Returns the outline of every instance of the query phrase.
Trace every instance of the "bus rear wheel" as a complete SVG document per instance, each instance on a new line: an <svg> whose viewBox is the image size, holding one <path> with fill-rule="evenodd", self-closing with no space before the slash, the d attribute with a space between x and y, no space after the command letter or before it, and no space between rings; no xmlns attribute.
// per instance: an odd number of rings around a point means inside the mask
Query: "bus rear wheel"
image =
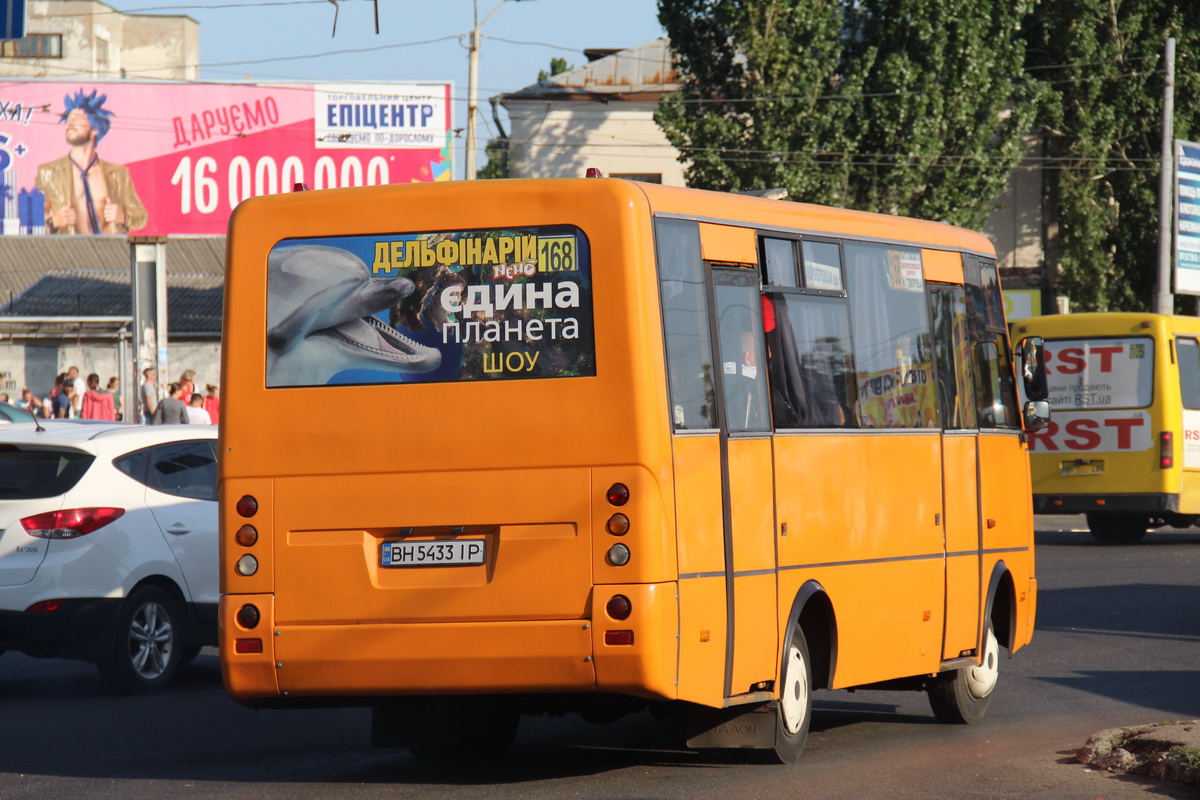
<svg viewBox="0 0 1200 800"><path fill-rule="evenodd" d="M1091 534L1100 544L1121 545L1138 543L1144 536L1151 522L1147 515L1135 513L1110 513L1088 512L1086 517Z"/></svg>
<svg viewBox="0 0 1200 800"><path fill-rule="evenodd" d="M792 630L788 645L784 655L780 679L780 696L775 706L775 743L772 749L752 751L756 759L770 763L787 764L795 762L803 750L810 727L812 711L812 666L805 636L799 625L795 625Z"/></svg>
<svg viewBox="0 0 1200 800"><path fill-rule="evenodd" d="M984 653L980 664L942 673L927 684L926 689L933 712L938 721L948 724L974 724L982 721L990 704L991 697L999 678L999 645L990 619L984 634Z"/></svg>

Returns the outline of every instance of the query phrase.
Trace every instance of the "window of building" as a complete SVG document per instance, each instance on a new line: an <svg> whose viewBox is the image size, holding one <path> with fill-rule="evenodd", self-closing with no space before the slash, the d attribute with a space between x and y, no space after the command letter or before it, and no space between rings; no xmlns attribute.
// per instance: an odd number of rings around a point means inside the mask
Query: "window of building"
<svg viewBox="0 0 1200 800"><path fill-rule="evenodd" d="M13 41L5 41L0 44L0 57L9 58L62 58L62 34L28 34L24 39Z"/></svg>

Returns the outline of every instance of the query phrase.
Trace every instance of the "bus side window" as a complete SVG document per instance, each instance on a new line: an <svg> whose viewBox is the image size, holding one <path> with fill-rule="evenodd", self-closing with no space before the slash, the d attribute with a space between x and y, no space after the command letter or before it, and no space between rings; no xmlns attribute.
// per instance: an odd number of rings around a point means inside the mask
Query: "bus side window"
<svg viewBox="0 0 1200 800"><path fill-rule="evenodd" d="M712 429L717 427L714 405L714 373L705 284L698 226L696 222L663 219L656 222L656 247L659 272L672 424L676 430Z"/></svg>
<svg viewBox="0 0 1200 800"><path fill-rule="evenodd" d="M856 387L847 303L843 299L805 296L793 293L773 292L766 297L764 306L771 384L774 421L777 428L834 427L858 427L853 410L856 402Z"/></svg>
<svg viewBox="0 0 1200 800"><path fill-rule="evenodd" d="M756 273L748 270L723 270L714 270L723 392L729 432L769 430L766 369L762 351L762 311Z"/></svg>
<svg viewBox="0 0 1200 800"><path fill-rule="evenodd" d="M1200 345L1195 338L1177 338L1177 347L1180 381L1180 388L1183 407L1187 409L1200 409Z"/></svg>
<svg viewBox="0 0 1200 800"><path fill-rule="evenodd" d="M937 390L933 377L933 354L920 251L916 249L846 242L844 246L853 335L853 351L857 382L858 418L863 428L929 428L938 426Z"/></svg>

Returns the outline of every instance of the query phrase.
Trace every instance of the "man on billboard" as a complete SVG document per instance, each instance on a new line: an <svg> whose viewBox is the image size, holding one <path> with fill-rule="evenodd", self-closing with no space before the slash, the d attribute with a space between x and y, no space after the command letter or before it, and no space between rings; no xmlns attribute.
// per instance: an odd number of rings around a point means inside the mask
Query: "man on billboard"
<svg viewBox="0 0 1200 800"><path fill-rule="evenodd" d="M39 166L35 184L45 197L45 217L48 233L123 234L146 226L147 213L138 196L127 167L99 159L96 147L109 130L112 112L102 107L108 95L97 95L97 89L86 95L81 88L74 96L64 96L65 109L59 121L66 123L65 138L71 150L62 158Z"/></svg>

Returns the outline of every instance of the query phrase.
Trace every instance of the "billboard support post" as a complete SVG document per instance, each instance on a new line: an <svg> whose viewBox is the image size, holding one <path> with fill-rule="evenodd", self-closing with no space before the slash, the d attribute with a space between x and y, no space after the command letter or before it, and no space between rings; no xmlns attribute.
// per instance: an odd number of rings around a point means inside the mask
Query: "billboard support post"
<svg viewBox="0 0 1200 800"><path fill-rule="evenodd" d="M143 417L141 385L143 369L150 368L157 370L159 396L161 400L163 383L166 379L168 365L166 247L166 237L130 237L132 306L134 324L133 337L133 379L126 388L127 408L130 401L137 404L137 412L127 414L129 418L142 423L151 422Z"/></svg>

